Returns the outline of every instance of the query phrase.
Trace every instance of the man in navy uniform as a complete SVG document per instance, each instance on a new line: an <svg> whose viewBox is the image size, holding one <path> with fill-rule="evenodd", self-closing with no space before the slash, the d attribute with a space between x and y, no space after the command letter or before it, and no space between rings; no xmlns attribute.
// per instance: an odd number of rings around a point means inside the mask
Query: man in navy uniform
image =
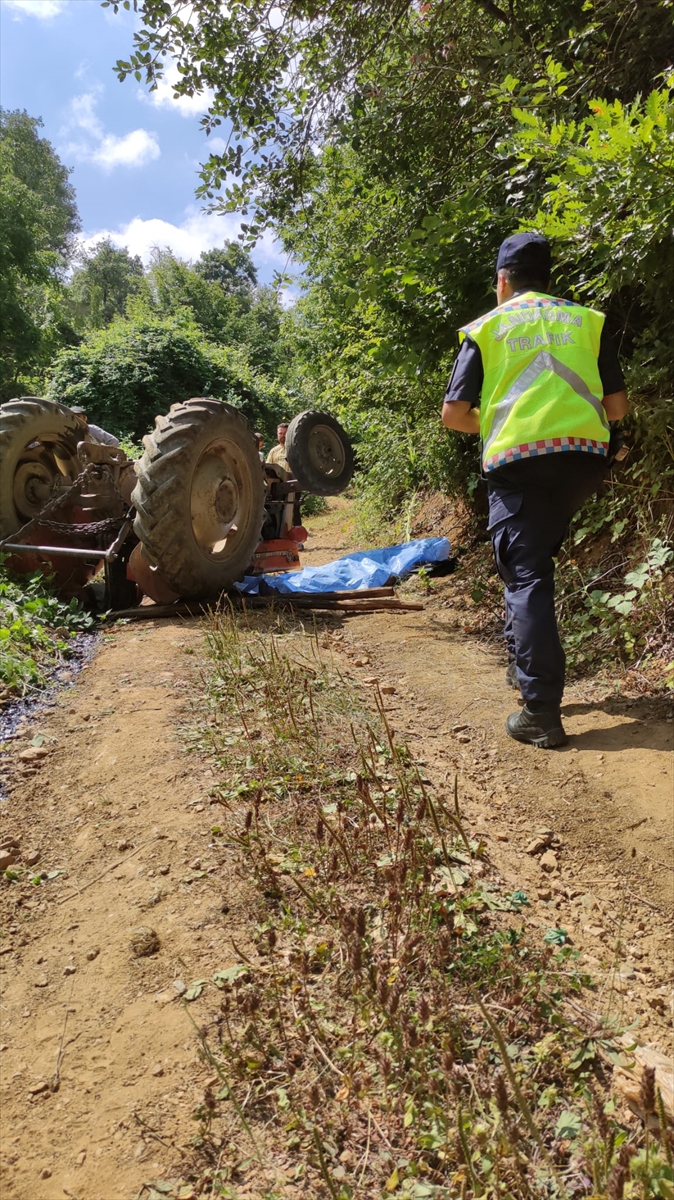
<svg viewBox="0 0 674 1200"><path fill-rule="evenodd" d="M550 244L538 233L519 233L503 241L499 251L494 282L498 307L459 330L461 345L444 400L442 418L447 428L482 436L482 471L489 491L489 525L497 568L505 586L506 640L509 657L507 681L520 689L525 706L507 719L506 730L512 738L546 749L566 743L560 708L564 687L565 659L558 632L554 604L554 560L567 533L570 518L599 487L611 461L611 423L621 420L628 409L624 378L601 313L549 294L551 267Z"/></svg>

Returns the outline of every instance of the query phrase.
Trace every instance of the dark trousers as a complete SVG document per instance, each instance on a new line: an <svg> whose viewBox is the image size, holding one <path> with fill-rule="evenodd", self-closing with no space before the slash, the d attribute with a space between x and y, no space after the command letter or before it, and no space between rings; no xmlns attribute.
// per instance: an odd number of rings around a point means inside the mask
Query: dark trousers
<svg viewBox="0 0 674 1200"><path fill-rule="evenodd" d="M564 690L565 658L557 627L554 596L554 560L566 536L571 517L599 487L606 473L605 460L580 452L565 452L519 461L489 473L489 525L497 568L505 586L505 636L508 649L515 658L521 691L525 702L534 701L555 707L560 704Z"/></svg>

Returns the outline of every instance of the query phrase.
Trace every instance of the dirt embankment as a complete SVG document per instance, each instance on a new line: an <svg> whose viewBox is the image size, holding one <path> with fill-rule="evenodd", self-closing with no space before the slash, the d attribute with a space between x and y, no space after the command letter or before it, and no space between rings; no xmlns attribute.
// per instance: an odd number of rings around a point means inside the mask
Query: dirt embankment
<svg viewBox="0 0 674 1200"><path fill-rule="evenodd" d="M183 987L231 962L233 943L245 942L248 917L240 886L220 865L225 861L210 831L219 818L208 802L214 772L197 739L184 738L190 705L202 688L198 656L203 634L197 622L159 622L121 627L104 638L97 657L55 708L10 746L11 790L0 806L0 837L17 839L24 855L34 847L41 855L34 871L67 871L35 886L20 881L2 886L3 1030L1 1036L3 1194L15 1199L127 1200L148 1180L180 1171L196 1128L192 1116L212 1072L196 1058L194 1033L179 1000ZM451 577L436 583L425 612L327 618L342 666L360 680L376 677L396 690L387 694L392 724L408 738L434 782L457 773L463 810L505 878L528 893L533 925L564 928L604 987L597 1002L628 1018L639 1016L639 1038L668 1045L674 965L671 925L673 883L671 717L650 701L607 699L590 685L568 689L565 719L572 740L567 748L550 754L520 746L506 738L502 724L513 703L498 655L467 637L449 601L456 586ZM305 561L326 561L352 544L348 505L338 500L327 517L315 522ZM527 852L535 833L549 829L556 865ZM45 735L46 756L27 763L19 756L37 730ZM139 956L138 928L154 930L160 945L154 954ZM288 1183L280 1194L301 1195L298 1184Z"/></svg>

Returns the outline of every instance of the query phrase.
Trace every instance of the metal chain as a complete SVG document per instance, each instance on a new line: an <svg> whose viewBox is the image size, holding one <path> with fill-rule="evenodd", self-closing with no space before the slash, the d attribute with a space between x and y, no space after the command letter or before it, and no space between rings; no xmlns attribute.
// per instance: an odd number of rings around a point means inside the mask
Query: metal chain
<svg viewBox="0 0 674 1200"><path fill-rule="evenodd" d="M121 493L107 464L87 464L70 486L64 493L56 492L56 483L54 487L54 496L36 516L32 518L17 531L0 541L0 550L6 541L17 541L35 526L44 526L59 532L67 529L76 534L84 533L93 534L115 528L128 516L129 506ZM107 518L98 522L84 523L58 522L45 520L46 514L62 506L72 495L81 490L84 483L89 481L96 467L105 470L114 491L124 504L125 512L122 518Z"/></svg>
<svg viewBox="0 0 674 1200"><path fill-rule="evenodd" d="M103 519L97 522L81 523L51 521L39 519L39 526L59 532L66 530L72 531L74 533L95 533L107 531L118 526L123 517L114 517Z"/></svg>

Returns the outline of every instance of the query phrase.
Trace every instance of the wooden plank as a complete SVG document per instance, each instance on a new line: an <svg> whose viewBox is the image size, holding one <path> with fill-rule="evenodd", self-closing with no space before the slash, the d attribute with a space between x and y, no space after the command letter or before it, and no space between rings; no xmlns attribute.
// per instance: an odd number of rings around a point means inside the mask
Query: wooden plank
<svg viewBox="0 0 674 1200"><path fill-rule="evenodd" d="M199 604L192 606L185 604L163 605L153 604L151 605L140 605L132 608L117 610L108 614L108 621L123 620L142 620L168 617L173 616L189 617L202 616L207 610L208 606L205 607Z"/></svg>
<svg viewBox="0 0 674 1200"><path fill-rule="evenodd" d="M415 611L422 611L425 605L418 603L408 603L398 602L393 605L386 605L374 600L369 603L365 602L359 604L355 602L337 604L337 610L346 613L385 611L402 611L406 612Z"/></svg>
<svg viewBox="0 0 674 1200"><path fill-rule="evenodd" d="M392 608L398 608L402 605L414 608L422 608L425 606L420 602L392 597L383 597L370 600L367 597L362 600L357 598L339 601L340 607L345 608L355 605L368 604L376 604L380 609Z"/></svg>
<svg viewBox="0 0 674 1200"><path fill-rule="evenodd" d="M365 589L347 589L338 591L319 593L304 592L282 593L276 593L272 595L246 594L242 593L239 597L232 593L231 598L235 600L242 599L248 603L255 601L261 604L274 604L279 602L294 603L305 603L309 604L324 601L352 599L389 598L395 597L395 591L393 586Z"/></svg>
<svg viewBox="0 0 674 1200"><path fill-rule="evenodd" d="M110 614L110 619L145 620L175 616L186 617L200 616L216 607L222 599L229 599L236 608L241 607L263 609L273 607L320 610L359 611L395 610L418 611L423 609L423 604L400 600L395 596L393 586L384 588L344 590L340 592L320 593L277 594L273 596L243 595L233 595L205 600L164 605L154 604L119 610Z"/></svg>

